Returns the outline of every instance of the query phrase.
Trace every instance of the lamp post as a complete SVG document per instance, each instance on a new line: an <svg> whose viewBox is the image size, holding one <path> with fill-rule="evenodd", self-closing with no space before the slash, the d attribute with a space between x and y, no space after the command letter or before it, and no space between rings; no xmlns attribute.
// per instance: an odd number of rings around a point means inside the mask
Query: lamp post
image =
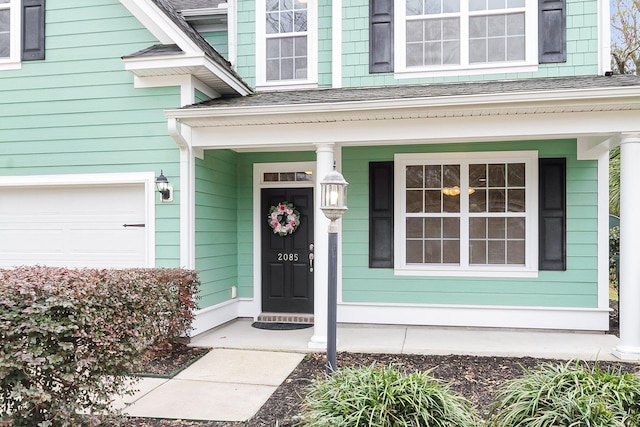
<svg viewBox="0 0 640 427"><path fill-rule="evenodd" d="M342 217L348 208L346 203L347 197L346 188L348 184L340 173L335 170L335 162L334 165L334 170L327 174L321 183L321 209L326 217L331 221L328 232L328 289L327 344L327 360L326 371L327 375L331 375L336 368L336 329L337 307L337 237L338 229L336 221Z"/></svg>

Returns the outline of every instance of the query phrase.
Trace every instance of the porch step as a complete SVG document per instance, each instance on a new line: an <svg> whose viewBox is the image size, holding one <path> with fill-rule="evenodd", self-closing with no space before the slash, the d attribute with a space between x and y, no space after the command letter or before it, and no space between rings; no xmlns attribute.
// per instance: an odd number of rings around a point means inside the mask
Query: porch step
<svg viewBox="0 0 640 427"><path fill-rule="evenodd" d="M314 318L313 314L297 313L263 313L258 316L257 321L266 323L270 322L277 323L291 323L310 324L314 324Z"/></svg>

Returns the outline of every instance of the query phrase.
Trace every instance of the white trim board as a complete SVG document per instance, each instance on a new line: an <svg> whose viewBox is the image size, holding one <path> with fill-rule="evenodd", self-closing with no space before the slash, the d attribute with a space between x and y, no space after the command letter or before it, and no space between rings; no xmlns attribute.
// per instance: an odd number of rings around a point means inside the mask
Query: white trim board
<svg viewBox="0 0 640 427"><path fill-rule="evenodd" d="M573 308L474 306L391 304L375 304L339 303L337 321L343 323L359 323L405 325L414 325L513 328L534 329L572 330L605 331L609 330L609 309L591 308Z"/></svg>

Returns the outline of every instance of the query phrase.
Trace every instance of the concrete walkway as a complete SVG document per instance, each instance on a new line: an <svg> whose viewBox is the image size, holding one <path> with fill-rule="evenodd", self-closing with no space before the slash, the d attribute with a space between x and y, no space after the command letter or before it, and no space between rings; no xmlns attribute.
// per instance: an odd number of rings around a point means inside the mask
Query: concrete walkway
<svg viewBox="0 0 640 427"><path fill-rule="evenodd" d="M191 341L192 346L209 347L213 350L172 379L145 378L136 386L140 391L133 396L118 399L117 406L130 416L193 420L244 421L253 416L309 351L308 344L313 332L312 328L288 331L273 331L251 328L252 320L240 319L195 337ZM452 354L567 359L596 360L618 360L610 353L619 340L616 336L598 333L423 327L417 326L338 325L338 352L350 352L447 355Z"/></svg>

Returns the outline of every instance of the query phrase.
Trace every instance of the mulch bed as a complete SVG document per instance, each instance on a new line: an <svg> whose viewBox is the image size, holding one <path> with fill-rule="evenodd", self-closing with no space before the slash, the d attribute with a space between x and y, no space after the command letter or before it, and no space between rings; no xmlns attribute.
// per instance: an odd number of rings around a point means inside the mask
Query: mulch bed
<svg viewBox="0 0 640 427"><path fill-rule="evenodd" d="M524 369L530 369L547 360L530 358L486 357L450 355L446 356L345 353L339 353L338 358L338 366L366 366L374 363L400 366L408 372L431 370L432 375L450 384L452 389L472 401L482 415L488 414L490 403L496 390L507 380L521 375ZM296 416L301 410L301 401L306 389L313 380L325 374L325 354L309 354L303 360L252 419L245 422L199 422L178 420L128 419L122 425L128 427L272 427L277 423L281 427L290 427L296 424ZM617 362L598 362L600 369L614 368L627 372L640 372L640 364ZM164 369L173 370L171 355L167 354L159 358L157 364L153 361L149 361L149 369L158 372Z"/></svg>
<svg viewBox="0 0 640 427"><path fill-rule="evenodd" d="M139 376L164 377L171 378L209 352L210 348L205 348L189 347L183 344L175 344L172 348L151 352L143 366Z"/></svg>

